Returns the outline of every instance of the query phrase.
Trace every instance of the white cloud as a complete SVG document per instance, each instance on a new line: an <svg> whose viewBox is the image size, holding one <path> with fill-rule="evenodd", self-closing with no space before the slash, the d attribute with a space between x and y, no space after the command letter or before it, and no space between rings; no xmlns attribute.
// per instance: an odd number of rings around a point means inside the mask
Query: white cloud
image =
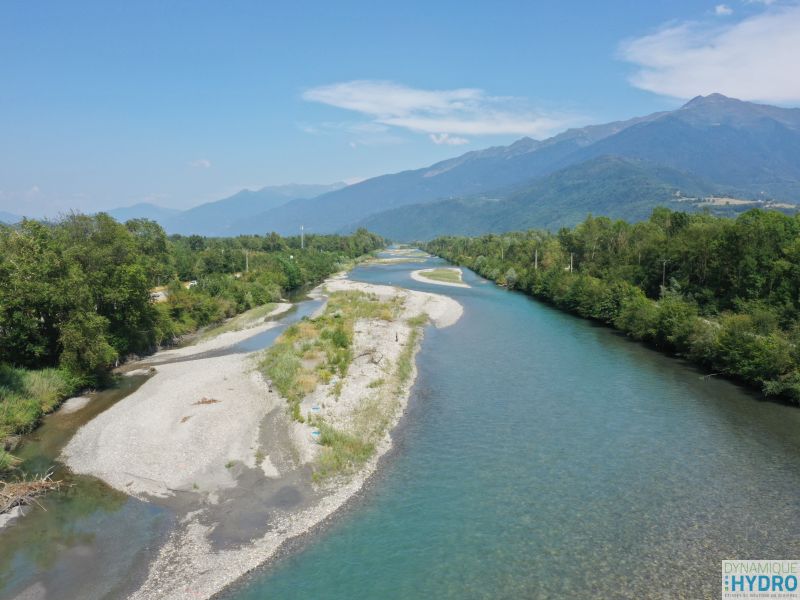
<svg viewBox="0 0 800 600"><path fill-rule="evenodd" d="M733 14L733 9L725 4L719 4L715 6L714 11L716 15L721 16L727 16Z"/></svg>
<svg viewBox="0 0 800 600"><path fill-rule="evenodd" d="M563 114L548 114L535 110L519 99L489 96L483 90L472 88L462 88L446 90L428 90L413 88L389 81L355 80L312 88L303 93L303 99L357 112L371 119L369 124L397 127L428 134L475 135L491 135L502 134L546 136L578 122L574 116Z"/></svg>
<svg viewBox="0 0 800 600"><path fill-rule="evenodd" d="M188 163L190 167L196 168L207 169L211 168L212 164L210 160L203 158L199 159L193 160Z"/></svg>
<svg viewBox="0 0 800 600"><path fill-rule="evenodd" d="M434 144L441 145L461 145L468 144L470 141L464 138L455 136L451 136L447 133L443 133L437 134L432 133L428 135L430 139Z"/></svg>
<svg viewBox="0 0 800 600"><path fill-rule="evenodd" d="M634 86L660 94L680 98L686 98L718 92L741 99L783 103L800 102L800 77L793 75L797 70L797 58L800 54L800 6L793 5L769 10L728 25L690 22L669 25L654 33L624 43L620 50L623 59L640 67L630 80Z"/></svg>

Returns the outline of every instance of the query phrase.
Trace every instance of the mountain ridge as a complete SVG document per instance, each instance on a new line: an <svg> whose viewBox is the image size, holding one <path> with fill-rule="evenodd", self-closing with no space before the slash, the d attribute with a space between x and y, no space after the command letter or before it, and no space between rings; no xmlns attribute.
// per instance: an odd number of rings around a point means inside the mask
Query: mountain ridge
<svg viewBox="0 0 800 600"><path fill-rule="evenodd" d="M280 234L295 231L302 225L313 231L351 231L355 226L369 222L373 215L407 206L418 205L456 198L471 198L507 189L604 156L615 156L657 164L705 181L708 185L746 197L800 200L800 109L761 105L713 94L694 98L675 110L658 112L625 120L571 129L545 140L522 138L509 145L477 150L419 169L384 175L311 199L290 202L265 214L263 221Z"/></svg>

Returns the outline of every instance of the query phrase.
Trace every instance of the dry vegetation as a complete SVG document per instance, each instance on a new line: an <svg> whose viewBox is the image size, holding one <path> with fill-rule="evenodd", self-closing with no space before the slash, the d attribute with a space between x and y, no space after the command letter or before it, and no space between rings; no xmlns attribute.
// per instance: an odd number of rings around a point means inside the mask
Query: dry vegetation
<svg viewBox="0 0 800 600"><path fill-rule="evenodd" d="M39 504L36 498L52 490L57 490L62 486L62 481L54 481L52 478L52 473L48 472L43 476L11 482L0 481L0 515L18 507L28 506L32 504Z"/></svg>

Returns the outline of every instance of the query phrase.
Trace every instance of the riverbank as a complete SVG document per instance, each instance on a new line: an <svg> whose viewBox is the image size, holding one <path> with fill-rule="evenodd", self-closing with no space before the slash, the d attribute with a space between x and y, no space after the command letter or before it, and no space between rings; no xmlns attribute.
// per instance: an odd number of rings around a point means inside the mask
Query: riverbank
<svg viewBox="0 0 800 600"><path fill-rule="evenodd" d="M418 347L422 313L437 327L449 326L461 317L461 306L447 297L390 287L357 283L340 276L328 280L317 291L329 297L338 294L364 294L375 301L399 307L393 318L357 319L351 349L353 360L343 378L325 383L301 400L304 423L290 420L286 401L255 368L259 353L208 356L216 348L224 348L246 332L227 332L195 346L156 354L148 364L156 364L158 372L141 388L82 428L63 453L72 469L99 476L117 489L169 506L184 517L150 566L144 585L134 594L134 598L202 598L212 595L273 556L285 541L308 531L337 510L361 488L391 445L390 432L403 413L416 372L413 360ZM343 472L319 482L312 477L329 448L324 437L319 444L313 430L324 420L329 426L352 433L367 413L382 415L370 457L353 472ZM403 359L408 361L408 371L398 376Z"/></svg>

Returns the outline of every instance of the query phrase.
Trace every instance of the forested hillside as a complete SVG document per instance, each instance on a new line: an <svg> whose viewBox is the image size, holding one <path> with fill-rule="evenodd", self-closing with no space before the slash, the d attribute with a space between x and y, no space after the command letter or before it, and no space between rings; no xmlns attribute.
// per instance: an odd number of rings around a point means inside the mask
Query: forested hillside
<svg viewBox="0 0 800 600"><path fill-rule="evenodd" d="M0 442L7 434L31 427L42 413L55 407L61 398L83 385L100 383L110 367L129 355L149 352L199 327L217 322L250 308L280 299L286 293L318 282L351 260L383 246L382 238L361 230L349 236L306 236L304 250L299 237L285 238L275 235L230 238L167 236L156 222L136 219L122 224L105 214L91 216L73 215L54 223L26 220L14 227L0 226ZM0 445L0 469L4 460Z"/></svg>
<svg viewBox="0 0 800 600"><path fill-rule="evenodd" d="M476 237L439 237L425 246L428 251L465 266L502 285L521 290L581 316L603 322L663 350L679 354L717 374L728 376L759 388L765 395L783 397L800 404L800 217L753 209L735 219L657 209L646 221L637 223L590 217L573 229L561 229L558 234L534 231Z"/></svg>

